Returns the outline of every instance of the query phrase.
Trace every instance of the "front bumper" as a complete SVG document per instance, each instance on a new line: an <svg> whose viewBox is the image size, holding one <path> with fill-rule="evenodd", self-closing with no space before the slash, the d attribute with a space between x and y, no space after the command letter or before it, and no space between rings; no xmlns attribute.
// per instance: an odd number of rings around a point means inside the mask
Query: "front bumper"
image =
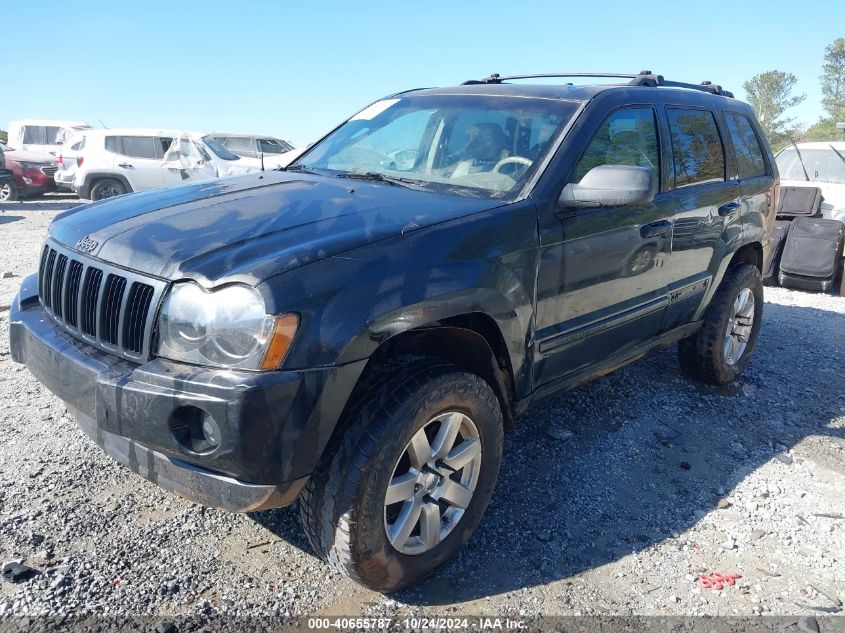
<svg viewBox="0 0 845 633"><path fill-rule="evenodd" d="M64 401L85 432L112 457L159 486L204 505L240 512L292 504L319 460L365 361L337 367L302 371L284 371L260 373L205 369L156 359L141 365L104 353L75 338L54 323L38 302L36 275L26 278L10 310L10 347L13 360L24 364L42 384ZM181 410L194 407L213 417L222 432L220 446L208 454L193 453L181 445L171 429Z"/></svg>

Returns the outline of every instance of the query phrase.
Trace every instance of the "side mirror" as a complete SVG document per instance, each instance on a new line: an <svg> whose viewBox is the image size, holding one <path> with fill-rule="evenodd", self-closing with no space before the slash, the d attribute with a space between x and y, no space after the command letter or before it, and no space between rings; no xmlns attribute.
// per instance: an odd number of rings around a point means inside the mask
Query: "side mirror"
<svg viewBox="0 0 845 633"><path fill-rule="evenodd" d="M653 199L655 193L653 189L654 177L652 170L644 167L621 165L600 165L587 172L578 184L570 183L565 186L559 199L559 206L567 208L609 207L639 206L649 204Z"/></svg>

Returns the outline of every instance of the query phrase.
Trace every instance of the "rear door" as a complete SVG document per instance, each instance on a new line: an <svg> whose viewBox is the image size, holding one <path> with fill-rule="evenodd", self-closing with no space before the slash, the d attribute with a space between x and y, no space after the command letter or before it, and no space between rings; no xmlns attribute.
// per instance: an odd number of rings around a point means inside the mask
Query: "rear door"
<svg viewBox="0 0 845 633"><path fill-rule="evenodd" d="M670 105L664 108L663 115L671 146L672 164L670 197L674 203L676 210L673 226L671 279L669 285L669 301L664 329L670 329L689 320L711 286L716 271L726 253L742 240L741 200L738 181L729 175L731 164L715 112L709 108L689 105Z"/></svg>
<svg viewBox="0 0 845 633"><path fill-rule="evenodd" d="M157 148L158 136L149 136L124 135L116 137L117 143L115 150L114 171L123 176L129 181L133 191L139 191L154 188L162 187L164 183L161 166L160 152Z"/></svg>
<svg viewBox="0 0 845 633"><path fill-rule="evenodd" d="M735 157L735 176L739 183L741 196L743 228L749 242L761 235L767 236L774 220L773 213L775 179L774 170L754 125L746 113L727 110L722 111Z"/></svg>

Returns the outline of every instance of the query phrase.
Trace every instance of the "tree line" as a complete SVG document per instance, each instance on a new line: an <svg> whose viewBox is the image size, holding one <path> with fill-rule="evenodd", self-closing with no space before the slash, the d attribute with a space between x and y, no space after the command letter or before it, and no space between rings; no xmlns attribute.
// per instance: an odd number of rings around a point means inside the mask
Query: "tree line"
<svg viewBox="0 0 845 633"><path fill-rule="evenodd" d="M820 78L822 97L821 103L825 113L818 121L807 127L795 122L794 118L786 115L787 110L801 103L806 99L806 94L793 94L797 78L793 73L777 70L771 70L756 75L743 84L748 101L752 106L774 151L794 141L829 141L842 139L842 131L836 128L836 122L845 122L845 38L838 38L825 48L824 61Z"/></svg>

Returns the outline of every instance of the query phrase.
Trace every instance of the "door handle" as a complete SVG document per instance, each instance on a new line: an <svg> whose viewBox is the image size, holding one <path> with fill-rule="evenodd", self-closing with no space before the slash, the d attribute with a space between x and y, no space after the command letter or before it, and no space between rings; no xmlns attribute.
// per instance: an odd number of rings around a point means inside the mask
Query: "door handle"
<svg viewBox="0 0 845 633"><path fill-rule="evenodd" d="M718 214L721 216L727 216L735 212L740 209L741 205L737 202L731 202L721 205L718 209Z"/></svg>
<svg viewBox="0 0 845 633"><path fill-rule="evenodd" d="M640 234L642 238L670 237L673 225L672 221L666 220L660 221L644 225L640 229Z"/></svg>
<svg viewBox="0 0 845 633"><path fill-rule="evenodd" d="M123 168L134 168L134 166L132 164L122 163L117 165L120 167Z"/></svg>

